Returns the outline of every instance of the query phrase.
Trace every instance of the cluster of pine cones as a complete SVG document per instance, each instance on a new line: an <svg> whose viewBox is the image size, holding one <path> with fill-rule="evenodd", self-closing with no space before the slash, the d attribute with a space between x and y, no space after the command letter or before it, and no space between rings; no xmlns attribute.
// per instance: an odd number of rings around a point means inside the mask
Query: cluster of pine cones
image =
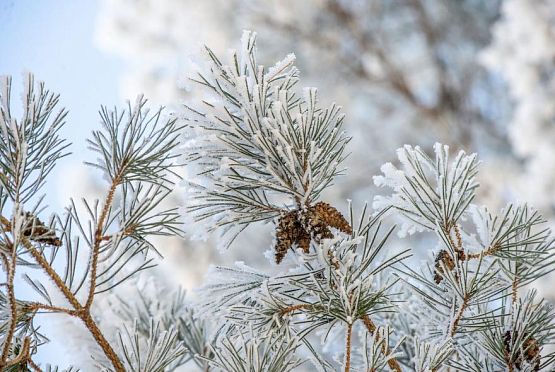
<svg viewBox="0 0 555 372"><path fill-rule="evenodd" d="M523 358L529 363L534 365L534 371L540 371L540 348L538 342L534 338L530 337L525 340L523 347L524 350L518 352L516 360L515 359L514 364L519 370L522 369L522 364ZM505 350L510 356L512 349L511 348L512 344L511 342L512 336L511 331L507 331L504 335L503 339Z"/></svg>
<svg viewBox="0 0 555 372"><path fill-rule="evenodd" d="M352 234L352 228L340 212L329 204L324 202L319 202L304 209L298 209L285 213L279 218L276 230L275 261L279 264L283 259L289 249L295 244L305 252L309 252L311 240L320 243L322 239L327 239L335 237L329 228L334 228L347 234Z"/></svg>

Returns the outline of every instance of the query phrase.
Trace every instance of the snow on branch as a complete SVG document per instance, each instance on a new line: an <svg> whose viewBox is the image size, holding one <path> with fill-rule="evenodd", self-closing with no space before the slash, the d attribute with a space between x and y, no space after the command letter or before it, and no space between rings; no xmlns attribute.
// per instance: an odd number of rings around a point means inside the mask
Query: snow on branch
<svg viewBox="0 0 555 372"><path fill-rule="evenodd" d="M306 88L300 97L295 89L298 79L298 71L293 65L295 58L291 54L268 70L258 64L256 53L256 35L246 31L242 39L242 50L238 53L234 51L228 64L222 63L211 50L207 48L209 64L207 71L200 74L193 80L207 88L211 94L203 101L203 105L187 106L188 113L184 116L188 125L186 149L189 166L197 165L197 169L188 180L192 193L188 210L199 220L207 219L211 228L245 226L253 222L269 220L281 215L290 209L310 206L343 170L341 165L345 157L344 149L349 139L342 130L343 118L340 107L334 104L327 108L319 108L316 88Z"/></svg>

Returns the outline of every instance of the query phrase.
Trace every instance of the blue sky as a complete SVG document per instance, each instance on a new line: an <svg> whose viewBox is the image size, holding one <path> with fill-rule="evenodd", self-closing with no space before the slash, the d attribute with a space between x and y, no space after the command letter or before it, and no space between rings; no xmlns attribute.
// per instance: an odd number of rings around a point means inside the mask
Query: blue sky
<svg viewBox="0 0 555 372"><path fill-rule="evenodd" d="M63 174L62 170L67 170L69 166L77 165L92 154L84 150L85 141L92 129L97 127L99 122L97 111L101 104L112 106L120 103L118 88L118 79L122 66L115 57L104 54L95 47L93 40L96 13L98 5L96 1L64 1L0 0L0 75L12 75L14 79L13 86L14 92L13 97L19 97L22 74L28 71L33 72L37 80L45 81L47 87L53 91L61 94L61 104L69 110L67 125L61 133L73 143L71 147L72 155L62 160L59 165L50 176L50 181L45 189L47 202L53 210L59 210L62 206L58 200L59 188L64 187L64 181L73 174ZM65 366L73 359L64 353L58 341L41 348L36 360L43 363L50 362ZM46 332L51 325L45 320L44 328ZM13 104L19 104L19 99L14 99Z"/></svg>
<svg viewBox="0 0 555 372"><path fill-rule="evenodd" d="M83 151L86 139L99 122L97 111L101 104L113 105L121 103L118 95L117 82L121 66L116 58L102 53L94 45L93 38L97 1L64 1L0 0L0 32L1 36L0 49L0 74L13 76L15 93L18 98L22 74L28 71L33 72L37 80L42 80L53 91L61 94L61 104L69 110L68 122L62 134L72 142L72 156L64 160L60 165L83 161L90 153ZM71 175L60 175L63 166L59 166L51 176L51 181L59 180ZM49 182L48 194L55 192L59 182ZM49 204L54 208L59 207L54 197Z"/></svg>

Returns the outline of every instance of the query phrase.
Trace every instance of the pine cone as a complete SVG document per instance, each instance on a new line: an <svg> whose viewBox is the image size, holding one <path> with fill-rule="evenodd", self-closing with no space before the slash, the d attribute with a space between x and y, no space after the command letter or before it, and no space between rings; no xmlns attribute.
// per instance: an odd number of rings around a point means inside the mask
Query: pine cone
<svg viewBox="0 0 555 372"><path fill-rule="evenodd" d="M309 253L310 244L311 240L310 235L303 229L301 229L301 230L298 237L296 242L298 247L302 249L304 253Z"/></svg>
<svg viewBox="0 0 555 372"><path fill-rule="evenodd" d="M299 229L303 229L298 220L296 211L292 211L288 213L281 216L278 221L278 225L276 229L276 235L275 258L277 263L280 263L286 254L288 249L294 244L297 239Z"/></svg>
<svg viewBox="0 0 555 372"><path fill-rule="evenodd" d="M541 362L540 349L538 342L532 337L530 337L525 340L523 345L524 353L519 351L516 358L514 362L515 367L522 370L522 365L523 355L525 360L529 363L534 365L534 371L539 371ZM511 331L507 331L504 335L503 340L505 351L510 355L512 351L512 335Z"/></svg>
<svg viewBox="0 0 555 372"><path fill-rule="evenodd" d="M46 226L40 219L29 212L25 212L25 216L27 220L26 222L26 226L22 233L26 237L33 241L38 243L42 243L54 246L61 246L61 240L56 236L55 231Z"/></svg>
<svg viewBox="0 0 555 372"><path fill-rule="evenodd" d="M438 285L443 280L444 268L445 266L450 271L454 269L455 265L454 260L446 250L440 250L435 260L434 280Z"/></svg>
<svg viewBox="0 0 555 372"><path fill-rule="evenodd" d="M525 341L523 346L524 348L524 356L527 361L534 364L534 370L539 372L540 364L540 348L538 342L534 338L530 337Z"/></svg>
<svg viewBox="0 0 555 372"><path fill-rule="evenodd" d="M329 239L335 237L329 228L332 227L349 234L352 234L352 228L338 210L323 202L319 202L314 205L309 207L304 211L295 210L285 213L279 218L276 230L276 234L275 259L278 264L282 261L288 250L295 244L306 253L309 253L310 243L313 238L316 243L320 243L322 239Z"/></svg>
<svg viewBox="0 0 555 372"><path fill-rule="evenodd" d="M338 210L327 203L323 202L319 202L314 205L308 208L308 213L313 219L316 215L318 222L322 222L326 227L331 227L341 231L347 234L352 234L352 228L348 222Z"/></svg>
<svg viewBox="0 0 555 372"><path fill-rule="evenodd" d="M334 237L326 222L320 213L320 211L313 206L308 208L303 218L303 224L306 230L318 244L323 239L329 239Z"/></svg>

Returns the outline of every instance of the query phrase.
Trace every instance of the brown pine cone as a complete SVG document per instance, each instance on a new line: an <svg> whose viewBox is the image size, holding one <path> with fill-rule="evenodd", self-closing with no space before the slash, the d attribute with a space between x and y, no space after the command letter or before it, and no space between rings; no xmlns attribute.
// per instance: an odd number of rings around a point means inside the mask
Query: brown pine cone
<svg viewBox="0 0 555 372"><path fill-rule="evenodd" d="M275 258L277 263L280 263L286 254L288 249L295 243L299 234L298 230L303 230L298 220L296 211L292 211L288 213L281 216L278 221L278 225L276 229L276 235Z"/></svg>
<svg viewBox="0 0 555 372"><path fill-rule="evenodd" d="M524 343L524 356L527 361L534 364L534 370L539 372L540 362L540 348L538 342L534 338L530 337Z"/></svg>
<svg viewBox="0 0 555 372"><path fill-rule="evenodd" d="M310 235L303 229L302 228L296 242L298 247L302 249L304 253L309 253L310 244L311 240Z"/></svg>
<svg viewBox="0 0 555 372"><path fill-rule="evenodd" d="M438 284L443 280L444 268L445 267L450 270L450 271L454 269L455 265L454 260L446 250L440 250L437 255L435 260L434 281Z"/></svg>
<svg viewBox="0 0 555 372"><path fill-rule="evenodd" d="M329 204L324 202L319 202L308 208L308 214L313 218L317 215L317 221L320 222L327 227L331 227L339 230L347 234L352 234L352 228L348 222L340 212Z"/></svg>
<svg viewBox="0 0 555 372"><path fill-rule="evenodd" d="M314 205L309 207L304 211L295 210L285 213L279 218L276 229L276 234L275 259L278 264L282 261L288 250L295 244L306 253L309 253L310 243L313 238L316 243L320 243L322 239L329 239L335 237L329 228L332 227L349 234L352 234L352 228L338 210L323 202L319 202Z"/></svg>

